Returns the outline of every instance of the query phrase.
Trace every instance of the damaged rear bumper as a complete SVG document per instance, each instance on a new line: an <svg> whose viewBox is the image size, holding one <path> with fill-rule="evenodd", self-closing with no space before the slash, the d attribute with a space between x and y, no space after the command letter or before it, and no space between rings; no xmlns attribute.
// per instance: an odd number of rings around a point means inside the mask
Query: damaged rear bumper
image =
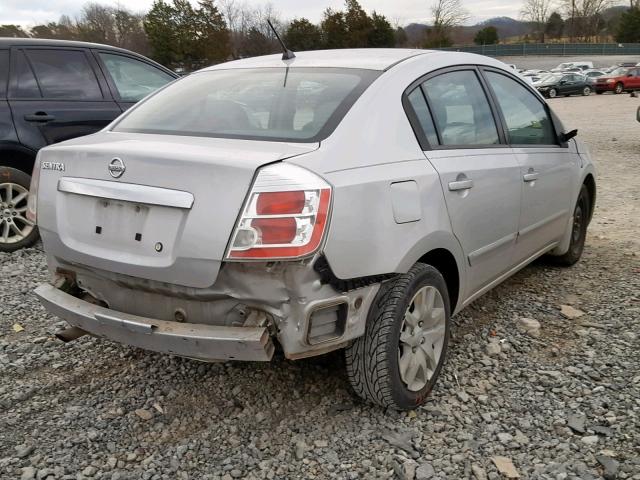
<svg viewBox="0 0 640 480"><path fill-rule="evenodd" d="M79 328L95 336L109 339L124 344L153 351L198 359L205 361L227 360L270 361L274 351L274 345L266 327L235 327L173 322L153 319L119 312L90 303L66 293L49 284L43 284L34 291L49 312L65 320L71 325Z"/></svg>

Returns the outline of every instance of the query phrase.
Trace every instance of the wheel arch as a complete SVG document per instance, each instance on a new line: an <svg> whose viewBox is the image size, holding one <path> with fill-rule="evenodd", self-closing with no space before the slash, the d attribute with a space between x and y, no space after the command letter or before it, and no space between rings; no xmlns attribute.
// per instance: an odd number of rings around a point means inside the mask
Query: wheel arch
<svg viewBox="0 0 640 480"><path fill-rule="evenodd" d="M0 166L15 168L31 176L36 158L37 152L23 146L15 144L0 144Z"/></svg>
<svg viewBox="0 0 640 480"><path fill-rule="evenodd" d="M424 254L417 262L430 265L438 270L443 277L447 286L449 296L451 312L453 314L460 302L460 283L461 277L458 264L454 255L448 250L444 248L436 248Z"/></svg>
<svg viewBox="0 0 640 480"><path fill-rule="evenodd" d="M591 222L595 208L596 201L597 191L595 180L593 175L589 172L582 183L586 186L589 193L590 204L589 215L588 221Z"/></svg>

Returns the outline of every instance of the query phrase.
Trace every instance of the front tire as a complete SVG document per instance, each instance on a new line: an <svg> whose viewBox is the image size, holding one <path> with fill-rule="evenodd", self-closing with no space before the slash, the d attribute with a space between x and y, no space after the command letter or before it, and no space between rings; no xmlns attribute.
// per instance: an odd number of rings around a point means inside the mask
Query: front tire
<svg viewBox="0 0 640 480"><path fill-rule="evenodd" d="M12 252L33 245L38 239L38 230L34 223L26 218L27 202L31 179L29 175L19 170L8 167L0 167L0 252Z"/></svg>
<svg viewBox="0 0 640 480"><path fill-rule="evenodd" d="M349 380L355 392L361 397L383 407L404 410L414 409L422 404L434 386L446 357L450 328L450 303L446 284L440 272L432 266L418 263L407 273L383 284L368 314L365 334L353 342L346 350L346 363Z"/></svg>
<svg viewBox="0 0 640 480"><path fill-rule="evenodd" d="M585 86L582 92L583 96L588 96L590 95L592 91L590 87L589 86Z"/></svg>
<svg viewBox="0 0 640 480"><path fill-rule="evenodd" d="M548 91L548 97L551 98L555 98L557 95L557 90L553 88Z"/></svg>
<svg viewBox="0 0 640 480"><path fill-rule="evenodd" d="M561 266L572 266L580 260L583 252L586 239L587 230L591 209L589 192L586 186L582 185L574 211L570 245L568 251L562 256L552 257L555 263Z"/></svg>
<svg viewBox="0 0 640 480"><path fill-rule="evenodd" d="M617 94L622 94L624 91L624 85L621 83L617 83L615 87L614 93Z"/></svg>

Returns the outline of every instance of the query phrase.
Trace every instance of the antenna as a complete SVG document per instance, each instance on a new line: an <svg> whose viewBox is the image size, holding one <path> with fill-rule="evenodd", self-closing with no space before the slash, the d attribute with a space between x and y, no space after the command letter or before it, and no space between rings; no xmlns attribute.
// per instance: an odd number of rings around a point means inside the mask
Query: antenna
<svg viewBox="0 0 640 480"><path fill-rule="evenodd" d="M286 47L286 46L275 28L269 19L267 19L267 22L269 26L275 35L282 48L283 52L282 60L288 60L292 59L296 57L294 53Z"/></svg>

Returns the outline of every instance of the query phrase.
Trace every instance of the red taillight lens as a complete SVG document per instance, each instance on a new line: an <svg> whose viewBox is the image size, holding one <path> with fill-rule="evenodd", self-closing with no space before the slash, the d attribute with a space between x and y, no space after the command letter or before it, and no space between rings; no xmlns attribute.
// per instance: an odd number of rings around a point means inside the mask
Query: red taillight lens
<svg viewBox="0 0 640 480"><path fill-rule="evenodd" d="M262 244L270 245L287 244L293 241L296 235L297 227L295 218L287 217L289 218L260 218L252 220L251 226L257 230Z"/></svg>
<svg viewBox="0 0 640 480"><path fill-rule="evenodd" d="M304 191L286 191L284 192L265 192L259 194L256 206L256 213L260 215L297 214L301 213L305 204L305 195Z"/></svg>
<svg viewBox="0 0 640 480"><path fill-rule="evenodd" d="M234 231L226 259L264 259L292 259L305 257L315 252L320 247L327 224L332 192L330 185L320 177L303 168L282 162L265 167L260 170L249 194L241 217Z"/></svg>

